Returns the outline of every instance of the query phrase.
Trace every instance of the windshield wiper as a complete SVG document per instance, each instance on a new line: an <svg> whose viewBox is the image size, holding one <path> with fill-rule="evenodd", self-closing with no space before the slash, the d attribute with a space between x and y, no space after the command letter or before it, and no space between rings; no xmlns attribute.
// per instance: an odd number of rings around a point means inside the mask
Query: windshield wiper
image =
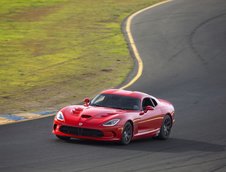
<svg viewBox="0 0 226 172"><path fill-rule="evenodd" d="M103 106L96 104L91 104L91 106L102 107L103 107Z"/></svg>
<svg viewBox="0 0 226 172"><path fill-rule="evenodd" d="M126 108L120 107L112 107L112 106L109 108L119 109L124 110L128 110Z"/></svg>

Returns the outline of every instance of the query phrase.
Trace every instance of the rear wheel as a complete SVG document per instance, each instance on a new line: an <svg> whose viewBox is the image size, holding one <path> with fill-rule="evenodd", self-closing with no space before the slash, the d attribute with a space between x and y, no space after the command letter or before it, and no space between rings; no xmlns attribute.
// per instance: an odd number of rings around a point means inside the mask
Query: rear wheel
<svg viewBox="0 0 226 172"><path fill-rule="evenodd" d="M160 131L159 136L158 134L157 138L162 139L164 140L168 138L170 134L172 126L172 120L170 116L168 115L166 115L163 120L163 121Z"/></svg>
<svg viewBox="0 0 226 172"><path fill-rule="evenodd" d="M56 137L62 140L66 141L70 140L70 137L62 136L56 135Z"/></svg>
<svg viewBox="0 0 226 172"><path fill-rule="evenodd" d="M133 129L132 124L130 122L126 122L126 125L125 123L124 128L122 134L121 144L125 145L129 144L132 139Z"/></svg>

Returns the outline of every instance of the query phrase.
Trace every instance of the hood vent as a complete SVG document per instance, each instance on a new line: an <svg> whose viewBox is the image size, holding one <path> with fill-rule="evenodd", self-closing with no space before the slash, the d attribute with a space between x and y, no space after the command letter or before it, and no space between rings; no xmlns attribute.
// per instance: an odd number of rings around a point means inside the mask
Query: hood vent
<svg viewBox="0 0 226 172"><path fill-rule="evenodd" d="M82 114L84 115L81 115L82 118L91 118L93 116Z"/></svg>

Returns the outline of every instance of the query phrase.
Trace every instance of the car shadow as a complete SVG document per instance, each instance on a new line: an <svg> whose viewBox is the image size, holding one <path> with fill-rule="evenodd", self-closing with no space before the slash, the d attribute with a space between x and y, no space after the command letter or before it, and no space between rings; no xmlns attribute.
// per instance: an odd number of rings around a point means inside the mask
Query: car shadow
<svg viewBox="0 0 226 172"><path fill-rule="evenodd" d="M72 139L69 141L65 141L69 144L80 144L89 146L93 146L106 147L113 149L132 150L142 151L149 152L169 152L173 153L186 152L192 151L211 152L218 152L225 151L225 147L226 145L220 145L201 141L191 140L179 138L171 138L167 140L161 140L149 138L147 139L136 140L132 141L129 145L120 145L119 143L113 142L108 142L92 141L86 140Z"/></svg>

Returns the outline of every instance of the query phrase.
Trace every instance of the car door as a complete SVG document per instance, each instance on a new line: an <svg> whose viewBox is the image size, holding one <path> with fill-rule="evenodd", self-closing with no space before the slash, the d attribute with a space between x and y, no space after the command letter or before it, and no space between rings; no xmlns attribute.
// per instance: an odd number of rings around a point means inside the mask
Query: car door
<svg viewBox="0 0 226 172"><path fill-rule="evenodd" d="M150 97L145 97L142 102L142 106L144 113L140 115L140 119L138 123L138 131L140 134L143 133L148 133L153 131L159 128L159 124L162 119L161 111L157 104L156 106L155 104ZM152 106L153 108L153 110L148 110L146 113L145 110L147 106Z"/></svg>

